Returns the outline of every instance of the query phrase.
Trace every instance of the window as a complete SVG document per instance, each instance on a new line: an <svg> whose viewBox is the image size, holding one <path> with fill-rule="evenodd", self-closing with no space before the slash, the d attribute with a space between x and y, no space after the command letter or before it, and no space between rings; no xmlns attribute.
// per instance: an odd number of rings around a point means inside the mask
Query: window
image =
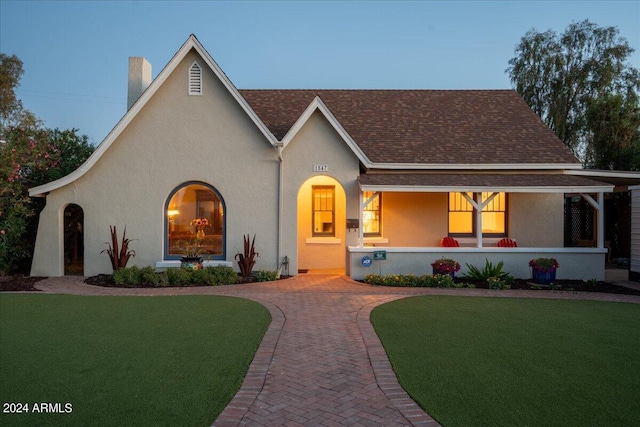
<svg viewBox="0 0 640 427"><path fill-rule="evenodd" d="M449 234L456 236L476 236L475 223L475 209L471 203L460 193L449 193ZM496 195L482 210L482 229L483 236L494 237L506 236L506 194L501 192ZM493 193L491 192L482 192L480 200L483 204ZM477 197L478 193L474 193L468 192L467 195L472 199L478 201Z"/></svg>
<svg viewBox="0 0 640 427"><path fill-rule="evenodd" d="M366 203L369 199L373 199L363 208L363 232L365 237L377 237L381 236L381 211L382 213L381 205L381 193L378 193L367 191L363 192L363 202Z"/></svg>
<svg viewBox="0 0 640 427"><path fill-rule="evenodd" d="M312 186L312 235L315 237L328 236L335 237L335 186Z"/></svg>
<svg viewBox="0 0 640 427"><path fill-rule="evenodd" d="M189 70L189 92L188 90L189 95L202 95L202 75L200 66L194 62Z"/></svg>
<svg viewBox="0 0 640 427"><path fill-rule="evenodd" d="M186 244L198 245L199 252L203 255L208 255L215 259L225 259L225 208L223 200L215 189L203 183L190 182L183 185L174 190L170 195L165 210L166 239L165 250L165 259L179 259L184 252L184 248ZM202 231L203 235L198 236L197 231Z"/></svg>

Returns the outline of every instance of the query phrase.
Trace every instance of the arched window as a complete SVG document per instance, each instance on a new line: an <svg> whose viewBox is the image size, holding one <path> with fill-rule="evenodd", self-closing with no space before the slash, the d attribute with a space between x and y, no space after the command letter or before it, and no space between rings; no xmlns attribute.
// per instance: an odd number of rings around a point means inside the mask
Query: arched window
<svg viewBox="0 0 640 427"><path fill-rule="evenodd" d="M189 182L181 185L171 193L165 207L165 259L178 259L185 254L185 245L195 246L200 254L215 259L225 259L225 208L224 201L218 192L212 187L202 182Z"/></svg>

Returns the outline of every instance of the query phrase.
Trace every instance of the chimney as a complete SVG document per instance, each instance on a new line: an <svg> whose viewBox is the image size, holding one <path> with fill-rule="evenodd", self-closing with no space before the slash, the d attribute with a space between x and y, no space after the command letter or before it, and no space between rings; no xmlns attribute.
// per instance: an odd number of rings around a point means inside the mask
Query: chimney
<svg viewBox="0 0 640 427"><path fill-rule="evenodd" d="M128 86L128 91L127 110L129 110L132 106L151 83L151 64L143 57L129 57Z"/></svg>

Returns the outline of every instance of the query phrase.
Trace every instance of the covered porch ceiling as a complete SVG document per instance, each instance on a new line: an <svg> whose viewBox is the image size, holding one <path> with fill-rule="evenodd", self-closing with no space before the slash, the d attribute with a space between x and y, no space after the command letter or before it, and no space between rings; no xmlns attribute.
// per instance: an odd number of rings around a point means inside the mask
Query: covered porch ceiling
<svg viewBox="0 0 640 427"><path fill-rule="evenodd" d="M398 173L381 173L375 172L360 175L359 184L362 191L393 192L490 192L557 193L601 193L614 191L615 183L598 180L591 177L566 174L562 173L500 173L502 174L471 172L447 173L422 173L418 172Z"/></svg>

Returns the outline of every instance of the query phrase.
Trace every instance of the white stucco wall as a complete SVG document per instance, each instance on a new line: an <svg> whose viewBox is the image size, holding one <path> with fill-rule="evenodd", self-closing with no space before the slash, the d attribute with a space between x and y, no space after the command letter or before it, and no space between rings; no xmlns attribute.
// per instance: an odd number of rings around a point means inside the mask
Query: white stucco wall
<svg viewBox="0 0 640 427"><path fill-rule="evenodd" d="M388 243L376 243L376 246L439 246L441 238L447 235L448 213L448 193L418 193L388 192L382 194L382 237L388 239Z"/></svg>
<svg viewBox="0 0 640 427"><path fill-rule="evenodd" d="M298 229L298 196L301 186L311 177L322 175L330 176L340 183L346 195L346 218L358 218L359 200L359 191L357 180L359 173L359 164L358 159L322 114L316 111L291 141L283 150L283 173L285 186L283 194L283 247L282 256L288 256L290 263L290 274L296 274L299 268L345 268L345 246L357 244L358 233L354 232L344 232L347 224L336 222L337 233L345 236L338 244L328 245L320 243L307 243L305 238L299 246ZM326 254L315 264L313 253L319 251L331 251L331 262ZM329 170L325 172L314 172L314 165L326 165ZM305 259L304 266L298 266L298 259ZM306 255L300 253L307 251Z"/></svg>
<svg viewBox="0 0 640 427"><path fill-rule="evenodd" d="M540 257L555 258L559 261L560 267L556 273L556 279L561 280L604 280L606 249L592 248L473 248L360 248L352 247L348 249L349 258L348 273L354 280L362 280L367 274L380 274L384 275L403 274L412 274L417 275L432 274L431 263L442 257L451 258L461 263L461 270L456 275L460 277L464 276L468 270L466 263L480 268L484 268L487 259L495 265L500 261L504 262L503 270L511 274L516 278L526 279L531 277L531 272L528 264L531 259ZM367 256L373 259L373 250L387 250L387 259L383 261L374 261L370 267L362 266L362 257Z"/></svg>
<svg viewBox="0 0 640 427"><path fill-rule="evenodd" d="M259 253L256 269L274 269L278 266L277 253L278 160L276 151L196 53L191 51L90 171L73 183L52 192L47 197L47 204L41 215L31 275L59 276L63 274L61 223L62 209L69 203L77 203L84 211L85 276L111 272L109 258L99 254L109 239L109 225L117 225L120 235L126 225L128 238L138 239L130 244L137 254L128 265L148 266L163 260L164 228L164 208L168 195L180 184L189 181L202 181L215 187L226 202L226 259L232 261L236 252L242 251L242 234L256 234L256 246ZM203 70L203 96L188 96L188 67L197 59Z"/></svg>
<svg viewBox="0 0 640 427"><path fill-rule="evenodd" d="M509 236L517 241L519 246L534 247L564 247L564 194L560 193L509 193Z"/></svg>

